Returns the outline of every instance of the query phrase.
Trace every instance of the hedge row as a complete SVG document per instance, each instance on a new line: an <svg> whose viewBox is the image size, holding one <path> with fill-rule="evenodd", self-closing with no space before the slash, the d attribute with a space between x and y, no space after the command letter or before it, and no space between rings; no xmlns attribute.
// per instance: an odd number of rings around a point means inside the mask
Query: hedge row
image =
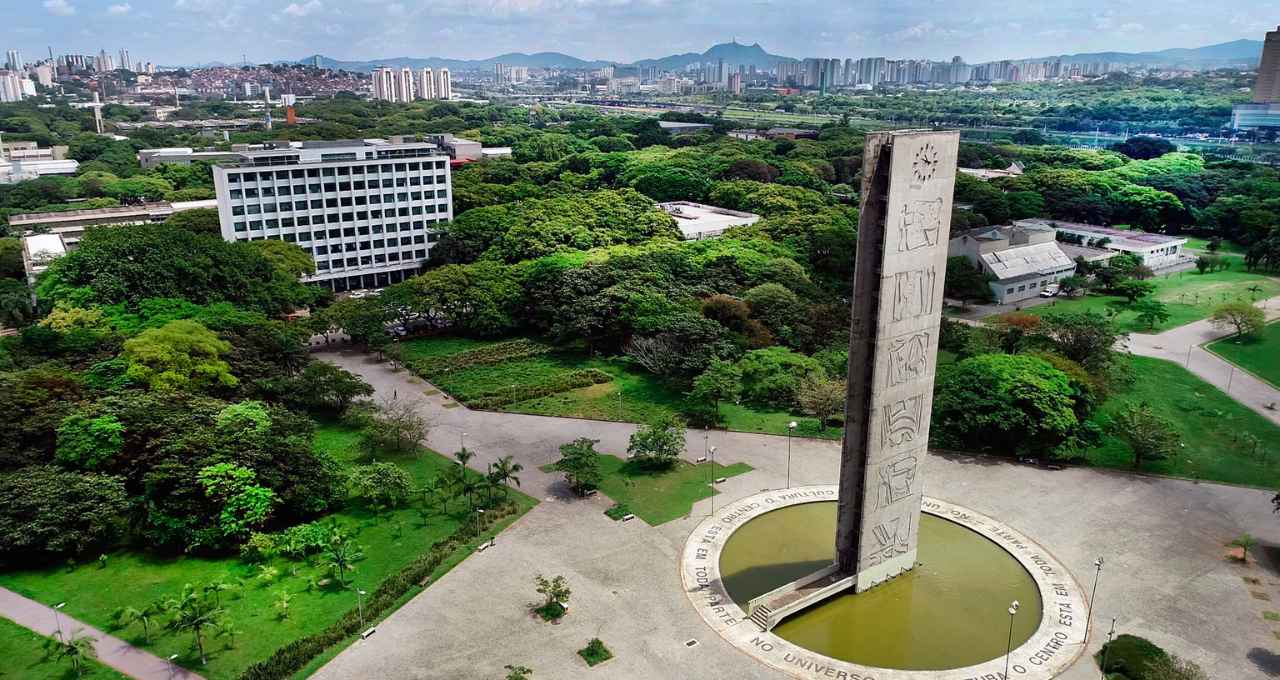
<svg viewBox="0 0 1280 680"><path fill-rule="evenodd" d="M279 648L266 659L250 666L238 676L238 680L283 680L291 677L327 649L361 632L362 624L359 608L353 608L344 613L339 619L320 632L297 639ZM437 543L426 553L419 556L396 573L389 576L364 600L365 621L374 621L393 606L415 586L427 578L452 554L467 543L467 539L473 536L471 525L463 525L447 538ZM496 522L515 513L518 509L515 504L505 503L481 515L480 533L487 530Z"/></svg>
<svg viewBox="0 0 1280 680"><path fill-rule="evenodd" d="M610 382L613 378L607 373L598 369L584 369L561 373L550 379L538 383L508 387L481 394L465 402L468 407L475 409L494 409L514 403L542 397L583 387Z"/></svg>
<svg viewBox="0 0 1280 680"><path fill-rule="evenodd" d="M494 344L450 355L423 359L412 362L409 367L420 375L429 378L445 372L457 371L474 366L494 364L506 361L526 358L550 353L553 348L549 345L528 339L519 339Z"/></svg>

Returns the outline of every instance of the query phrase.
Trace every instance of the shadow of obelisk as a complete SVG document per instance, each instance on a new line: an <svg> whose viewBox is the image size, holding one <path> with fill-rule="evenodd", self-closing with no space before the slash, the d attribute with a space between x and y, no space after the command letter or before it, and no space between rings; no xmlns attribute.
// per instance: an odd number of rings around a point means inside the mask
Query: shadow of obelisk
<svg viewBox="0 0 1280 680"><path fill-rule="evenodd" d="M864 153L862 196L853 290L845 435L842 448L836 543L836 565L840 574L853 576L856 592L862 592L913 568L916 561L923 483L921 467L927 446L940 326L959 132L878 132L868 135Z"/></svg>

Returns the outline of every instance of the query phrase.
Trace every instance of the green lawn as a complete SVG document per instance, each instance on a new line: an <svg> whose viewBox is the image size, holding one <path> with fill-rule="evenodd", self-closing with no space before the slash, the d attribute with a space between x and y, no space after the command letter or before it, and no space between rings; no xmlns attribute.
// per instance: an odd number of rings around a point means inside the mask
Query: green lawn
<svg viewBox="0 0 1280 680"><path fill-rule="evenodd" d="M1095 423L1104 424L1108 417L1129 402L1149 402L1157 413L1170 419L1182 436L1185 447L1178 454L1167 459L1145 462L1142 471L1215 481L1280 488L1280 429L1258 414L1245 407L1175 363L1144 357L1132 357L1137 380L1132 388L1109 399L1094 416ZM1088 451L1085 456L1092 465L1132 470L1132 455L1125 444L1108 435L1100 445ZM1247 450L1239 438L1241 433L1249 433L1260 439L1262 455L1255 455Z"/></svg>
<svg viewBox="0 0 1280 680"><path fill-rule="evenodd" d="M600 454L599 461L603 478L598 490L647 523L655 526L688 515L695 502L720 493L711 487L713 479L744 474L754 468L744 463L735 463L727 466L717 463L693 464L679 460L674 467L665 471L651 471L612 455ZM554 472L552 465L542 466L543 471Z"/></svg>
<svg viewBox="0 0 1280 680"><path fill-rule="evenodd" d="M165 633L155 637L145 648L160 656L181 654L180 663L212 679L236 677L244 668L295 638L322 630L358 602L354 588L312 587L310 582L329 575L323 564L278 559L269 564L280 572L273 582L258 578L260 568L234 557L163 556L121 550L110 554L104 569L95 560L69 568L62 566L0 574L0 585L47 604L66 601L65 613L101 628L111 629L111 613L121 606L142 607L156 599L179 592L185 583L200 585L218 580L237 585L223 595L228 617L240 632L229 649L229 637L208 641L206 649L211 652L208 665L202 667L190 648L190 636ZM355 506L332 515L355 532L355 542L363 547L365 558L357 564L353 584L367 592L469 519L463 500L450 504L448 514L436 506L423 523L415 506L380 515ZM356 446L359 436L338 425L318 426L316 445L344 462L363 462ZM420 483L454 464L449 459L427 451L395 460ZM275 605L281 591L291 594L288 619L279 618ZM137 644L144 643L140 626L115 633ZM510 493L524 512L537 501L514 491ZM456 564L456 560L441 566L439 574ZM500 524L499 530L517 518L519 513Z"/></svg>
<svg viewBox="0 0 1280 680"><path fill-rule="evenodd" d="M599 369L614 378L609 382L510 404L499 409L507 412L625 422L644 422L656 416L684 412L687 406L685 394L658 377L619 359L592 358L572 353L555 353L494 364L474 366L426 377L437 387L461 401L501 388L542 382L558 374L581 369ZM820 431L817 419L783 411L738 404L721 404L727 430L786 435L788 422L796 421L796 435L839 439L842 431L837 427L828 427ZM493 343L444 337L410 340L405 344L406 356L423 357L445 356Z"/></svg>
<svg viewBox="0 0 1280 680"><path fill-rule="evenodd" d="M1224 338L1208 345L1209 350L1274 385L1280 388L1280 323L1272 323L1266 327L1260 338Z"/></svg>
<svg viewBox="0 0 1280 680"><path fill-rule="evenodd" d="M68 660L57 661L46 657L43 645L46 638L6 618L0 617L0 659L0 679L27 680L71 680L77 678ZM91 659L84 667L80 680L125 680L125 676Z"/></svg>
<svg viewBox="0 0 1280 680"><path fill-rule="evenodd" d="M1238 255L1242 256L1247 253L1247 247L1231 241L1223 240L1217 253L1220 255ZM1186 249L1200 251L1208 252L1208 247L1209 239L1197 237L1187 237Z"/></svg>
<svg viewBox="0 0 1280 680"><path fill-rule="evenodd" d="M1238 269L1201 274L1193 270L1150 279L1156 286L1153 297L1166 305L1171 317L1167 322L1156 326L1154 330L1136 322L1136 314L1128 310L1123 298L1104 295L1089 295L1078 298L1057 298L1052 303L1031 308L1025 311L1038 315L1055 312L1072 311L1093 311L1104 314L1112 314L1119 325L1124 331L1145 333L1158 332L1207 318L1217 306L1230 301L1253 301L1280 295L1280 282L1263 274L1248 272L1237 265Z"/></svg>

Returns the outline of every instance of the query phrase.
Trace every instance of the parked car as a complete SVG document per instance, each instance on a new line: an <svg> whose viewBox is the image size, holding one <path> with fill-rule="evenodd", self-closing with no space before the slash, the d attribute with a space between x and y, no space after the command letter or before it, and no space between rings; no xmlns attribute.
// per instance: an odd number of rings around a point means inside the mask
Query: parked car
<svg viewBox="0 0 1280 680"><path fill-rule="evenodd" d="M1038 296L1047 298L1057 296L1060 290L1060 286L1057 284L1051 284L1044 287Z"/></svg>

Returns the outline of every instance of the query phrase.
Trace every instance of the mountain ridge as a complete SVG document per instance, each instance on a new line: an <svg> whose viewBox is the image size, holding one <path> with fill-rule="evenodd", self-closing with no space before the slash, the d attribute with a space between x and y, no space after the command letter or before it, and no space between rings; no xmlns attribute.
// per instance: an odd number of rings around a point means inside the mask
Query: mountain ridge
<svg viewBox="0 0 1280 680"><path fill-rule="evenodd" d="M473 60L432 57L421 58L404 56L362 61L347 61L316 55L294 61L284 60L275 63L292 63L311 64L319 56L321 67L353 71L370 71L380 66L399 68L445 67L455 71L491 69L497 64L543 68L590 69L612 65L625 66L656 67L662 70L680 70L694 63L723 60L727 63L768 69L780 62L795 63L797 58L769 53L758 42L748 45L735 42L715 44L702 53L691 52L635 61L630 63L605 60L588 60L559 52L539 52L535 53L511 52L484 59ZM1263 44L1260 40L1240 39L1196 48L1172 48L1142 52L1120 52L1116 51L1064 54L1042 57L1016 58L1008 61L1022 62L1062 60L1077 63L1143 63L1200 68L1228 66L1255 66L1260 58Z"/></svg>

